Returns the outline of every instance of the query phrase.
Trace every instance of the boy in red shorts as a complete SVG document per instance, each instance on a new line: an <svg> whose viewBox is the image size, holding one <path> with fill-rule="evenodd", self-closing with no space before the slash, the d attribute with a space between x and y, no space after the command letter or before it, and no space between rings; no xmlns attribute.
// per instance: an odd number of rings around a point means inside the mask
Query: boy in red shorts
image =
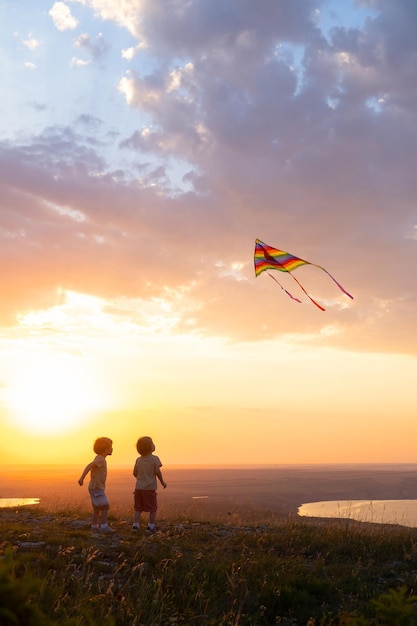
<svg viewBox="0 0 417 626"><path fill-rule="evenodd" d="M133 474L136 478L136 485L134 495L134 511L135 509L134 521L132 529L135 531L139 530L141 512L149 512L149 521L147 531L152 534L156 533L155 525L157 509L157 477L163 488L167 486L162 476L161 470L162 464L158 456L154 455L155 445L150 437L145 436L138 439L136 446L139 456L134 464Z"/></svg>

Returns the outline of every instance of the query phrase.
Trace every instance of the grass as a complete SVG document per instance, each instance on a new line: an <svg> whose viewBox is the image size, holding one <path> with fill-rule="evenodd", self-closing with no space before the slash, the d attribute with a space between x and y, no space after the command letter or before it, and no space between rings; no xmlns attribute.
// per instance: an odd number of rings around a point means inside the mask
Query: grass
<svg viewBox="0 0 417 626"><path fill-rule="evenodd" d="M312 626L416 625L417 528L359 523L351 521L317 520L248 511L233 515L220 512L206 520L198 508L186 515L174 512L159 521L160 533L148 537L143 529L136 536L131 530L131 513L120 510L109 516L116 535L91 535L87 515L81 511L47 511L34 507L0 512L0 626L49 626L57 624L72 626L235 626L303 625Z"/></svg>

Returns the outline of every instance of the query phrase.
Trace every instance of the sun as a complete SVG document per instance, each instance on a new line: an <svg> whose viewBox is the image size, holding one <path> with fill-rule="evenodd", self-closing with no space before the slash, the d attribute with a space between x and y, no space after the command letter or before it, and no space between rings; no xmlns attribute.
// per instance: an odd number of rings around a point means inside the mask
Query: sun
<svg viewBox="0 0 417 626"><path fill-rule="evenodd" d="M91 374L87 375L85 369L74 363L58 358L48 357L37 361L36 366L28 367L11 382L5 391L5 400L9 415L14 426L26 432L31 432L44 435L52 435L77 428L83 421L105 405L105 399L104 394Z"/></svg>

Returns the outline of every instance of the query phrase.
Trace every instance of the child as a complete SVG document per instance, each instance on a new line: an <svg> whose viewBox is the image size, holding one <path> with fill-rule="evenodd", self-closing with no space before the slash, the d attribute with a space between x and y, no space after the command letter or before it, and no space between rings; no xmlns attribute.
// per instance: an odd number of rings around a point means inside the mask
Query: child
<svg viewBox="0 0 417 626"><path fill-rule="evenodd" d="M95 531L100 529L106 532L115 532L108 525L107 521L109 508L109 503L105 491L105 486L107 474L107 465L106 456L111 455L113 451L113 444L112 440L106 437L101 437L95 440L93 448L96 455L93 461L86 466L78 482L81 487L86 476L91 471L89 486L88 487L93 508L92 519L92 530ZM99 517L102 525L99 528Z"/></svg>
<svg viewBox="0 0 417 626"><path fill-rule="evenodd" d="M160 468L162 464L158 456L154 455L155 445L150 437L145 436L138 439L136 446L137 450L140 455L137 459L134 466L133 474L136 478L136 486L134 494L134 511L135 509L134 521L132 529L136 532L139 528L140 517L142 512L149 512L149 521L147 531L152 534L156 533L155 525L157 509L157 477L164 489L167 487L162 475Z"/></svg>

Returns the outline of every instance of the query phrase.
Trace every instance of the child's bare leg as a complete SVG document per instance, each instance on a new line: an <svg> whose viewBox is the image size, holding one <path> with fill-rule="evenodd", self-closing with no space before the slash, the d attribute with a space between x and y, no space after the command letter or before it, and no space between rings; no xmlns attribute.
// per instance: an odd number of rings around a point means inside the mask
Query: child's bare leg
<svg viewBox="0 0 417 626"><path fill-rule="evenodd" d="M101 509L101 524L107 524L108 515L109 507L106 507Z"/></svg>
<svg viewBox="0 0 417 626"><path fill-rule="evenodd" d="M134 516L134 524L138 524L140 523L141 511L135 511Z"/></svg>
<svg viewBox="0 0 417 626"><path fill-rule="evenodd" d="M149 524L150 524L154 525L156 521L156 511L152 512L150 512L149 517Z"/></svg>
<svg viewBox="0 0 417 626"><path fill-rule="evenodd" d="M98 525L99 511L100 512L98 508L94 507L93 506L92 520L91 522L93 527Z"/></svg>

